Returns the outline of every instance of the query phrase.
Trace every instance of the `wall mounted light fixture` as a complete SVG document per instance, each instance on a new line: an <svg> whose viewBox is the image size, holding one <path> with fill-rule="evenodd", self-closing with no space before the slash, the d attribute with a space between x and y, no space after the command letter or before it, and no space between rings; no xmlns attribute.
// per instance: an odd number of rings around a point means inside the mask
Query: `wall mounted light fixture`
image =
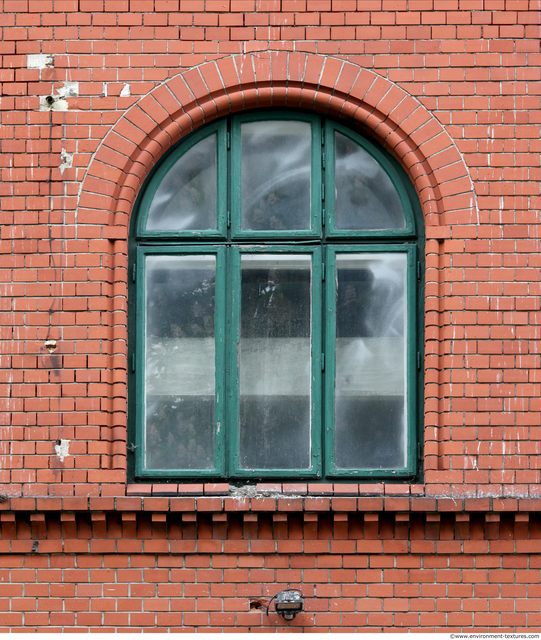
<svg viewBox="0 0 541 640"><path fill-rule="evenodd" d="M268 616L270 603L275 599L275 611L282 616L285 620L289 621L294 619L296 615L302 611L304 603L303 594L299 589L289 589L287 590L283 590L274 595L269 601L267 605L266 613Z"/></svg>

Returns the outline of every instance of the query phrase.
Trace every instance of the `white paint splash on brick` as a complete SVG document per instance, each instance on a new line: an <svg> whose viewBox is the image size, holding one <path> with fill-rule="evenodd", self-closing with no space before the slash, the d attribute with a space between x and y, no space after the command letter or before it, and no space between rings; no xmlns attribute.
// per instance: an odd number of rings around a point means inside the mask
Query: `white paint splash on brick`
<svg viewBox="0 0 541 640"><path fill-rule="evenodd" d="M52 96L53 101L51 102L48 100L51 96L40 96L40 111L67 111L69 107L67 98L76 97L79 95L79 82L73 81L66 81L62 83L62 85L55 90L56 95Z"/></svg>
<svg viewBox="0 0 541 640"><path fill-rule="evenodd" d="M68 104L67 100L63 97L56 97L51 105L47 100L48 96L40 96L40 111L68 111Z"/></svg>
<svg viewBox="0 0 541 640"><path fill-rule="evenodd" d="M60 444L56 444L55 447L56 454L57 454L60 460L60 462L63 462L65 457L69 455L69 440L61 439Z"/></svg>
<svg viewBox="0 0 541 640"><path fill-rule="evenodd" d="M65 98L70 97L75 97L79 95L79 82L73 81L65 81L63 84L64 86L58 88L56 91L57 95Z"/></svg>
<svg viewBox="0 0 541 640"><path fill-rule="evenodd" d="M61 158L62 162L59 167L61 175L63 175L66 168L71 168L73 165L73 159L74 153L70 153L63 149L61 151Z"/></svg>
<svg viewBox="0 0 541 640"><path fill-rule="evenodd" d="M53 67L53 57L47 54L27 54L27 68L32 69L42 69L49 68Z"/></svg>
<svg viewBox="0 0 541 640"><path fill-rule="evenodd" d="M47 100L48 96L40 96L40 111L68 111L68 104L67 100L63 97L56 97L51 105Z"/></svg>

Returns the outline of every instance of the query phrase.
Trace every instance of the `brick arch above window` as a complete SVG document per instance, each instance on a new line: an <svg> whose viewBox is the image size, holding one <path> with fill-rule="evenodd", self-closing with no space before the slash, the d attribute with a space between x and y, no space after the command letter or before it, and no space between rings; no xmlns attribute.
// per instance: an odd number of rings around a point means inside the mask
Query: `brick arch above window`
<svg viewBox="0 0 541 640"><path fill-rule="evenodd" d="M423 210L428 238L448 235L440 227L456 224L475 224L477 220L476 199L468 169L456 145L443 126L420 102L398 86L380 75L344 60L312 54L279 51L233 56L206 63L176 75L151 91L128 110L112 128L99 147L85 177L79 200L79 209L112 214L109 227L103 231L106 237L126 239L130 213L140 188L153 167L165 151L197 127L227 114L255 108L284 107L312 110L346 120L357 125L389 151L404 167L416 188Z"/></svg>
<svg viewBox="0 0 541 640"><path fill-rule="evenodd" d="M420 102L398 86L374 72L337 58L293 52L268 52L227 57L203 64L172 77L135 103L111 128L92 159L80 191L78 209L87 221L94 220L102 238L111 240L114 267L109 276L114 293L104 340L110 343L107 349L113 356L111 366L120 390L110 384L110 398L113 408L110 418L110 452L113 467L123 478L126 470L126 441L127 407L124 389L127 377L127 316L126 312L127 282L125 257L130 215L142 184L162 155L182 138L202 125L229 114L249 109L280 107L310 110L344 120L346 125L358 127L389 151L402 165L415 186L424 215L426 240L450 238L452 225L476 225L478 220L475 193L466 163L446 129ZM438 244L426 244L427 284L439 285L441 276ZM425 401L441 401L440 366L435 355L425 357L425 369L432 369L438 384L425 385ZM436 312L425 317L425 339L437 345L441 343L443 326ZM437 426L438 413L426 408L430 403L425 406L425 427ZM433 468L434 452L425 449L425 468ZM433 354L434 349L427 346L424 353Z"/></svg>

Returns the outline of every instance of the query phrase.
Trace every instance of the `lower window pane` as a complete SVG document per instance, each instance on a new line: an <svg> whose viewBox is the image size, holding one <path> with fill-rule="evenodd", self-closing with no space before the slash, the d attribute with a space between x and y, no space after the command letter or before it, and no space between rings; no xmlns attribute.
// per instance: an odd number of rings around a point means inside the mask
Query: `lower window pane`
<svg viewBox="0 0 541 640"><path fill-rule="evenodd" d="M310 415L311 371L311 256L286 254L242 254L240 354L240 467L244 469L306 469L310 467L311 419Z"/></svg>
<svg viewBox="0 0 541 640"><path fill-rule="evenodd" d="M215 257L204 255L186 255L182 256L146 256L146 283L145 442L145 467L151 469L212 469L214 465L215 381L215 342L214 338L215 294Z"/></svg>
<svg viewBox="0 0 541 640"><path fill-rule="evenodd" d="M240 412L241 434L240 450L241 454L241 467L246 468L267 469L271 468L284 469L307 468L310 462L309 431L310 419L310 397L300 397L284 396L280 397L266 396L253 397L245 395L241 397Z"/></svg>
<svg viewBox="0 0 541 640"><path fill-rule="evenodd" d="M201 469L214 467L214 396L146 396L146 468L151 469Z"/></svg>
<svg viewBox="0 0 541 640"><path fill-rule="evenodd" d="M405 466L404 417L404 400L399 397L350 397L337 395L335 407L336 419L336 467L344 469L356 469L398 468Z"/></svg>
<svg viewBox="0 0 541 640"><path fill-rule="evenodd" d="M376 469L398 468L406 466L407 443L406 410L406 308L405 302L407 262L406 254L341 254L337 255L335 421L335 460L337 468Z"/></svg>

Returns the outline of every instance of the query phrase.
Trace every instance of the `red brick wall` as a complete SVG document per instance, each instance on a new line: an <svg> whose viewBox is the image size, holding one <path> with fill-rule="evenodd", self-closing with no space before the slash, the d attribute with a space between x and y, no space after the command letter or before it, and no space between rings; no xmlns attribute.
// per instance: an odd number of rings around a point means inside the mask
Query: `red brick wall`
<svg viewBox="0 0 541 640"><path fill-rule="evenodd" d="M271 595L288 582L307 591L307 611L294 624L327 628L400 627L506 629L539 627L539 510L541 455L541 323L540 192L541 0L67 0L0 0L0 493L13 498L1 504L0 625L35 627L256 627L284 624L249 608L249 600ZM423 473L413 485L281 486L281 494L373 495L402 503L359 497L353 507L337 503L318 517L312 502L291 516L284 501L267 515L228 513L227 501L199 511L194 507L120 507L111 496L228 493L222 485L126 487L127 228L132 205L145 176L166 149L192 128L232 110L286 103L331 113L361 128L398 158L417 190L427 225ZM62 460L54 448L59 440L69 441L69 452ZM43 105L49 94L57 101L52 112ZM47 338L58 341L54 354L44 346ZM419 508L418 496L439 500Z"/></svg>
<svg viewBox="0 0 541 640"><path fill-rule="evenodd" d="M298 85L305 88L304 106L326 94L326 109L360 123L402 162L416 186L429 228L438 219L433 241L427 241L424 482L430 494L537 496L540 477L539 332L539 143L540 8L538 0L376 0L369 2L219 2L212 6L181 0L2 0L1 187L1 365L2 450L0 484L13 495L97 495L103 482L117 486L108 490L122 493L125 482L126 370L126 223L139 184L171 140L164 120L185 117L157 85L167 80L184 107L190 91L207 91L207 119L242 104L225 97L224 85L254 106L254 72L268 74L258 88L259 104L280 103L280 93L269 91L269 79L285 87L295 61L310 60L299 71ZM66 92L66 82L78 83L63 112L40 110L40 98ZM231 53L278 51L274 64L264 55L254 57L255 71L243 67ZM70 441L69 455L61 463L53 447L58 438ZM372 86L351 87L353 68L371 78ZM49 66L34 69L33 55L52 56ZM51 357L43 345L46 338L58 340L58 350ZM80 191L84 178L92 207ZM104 176L97 195L92 178ZM208 65L217 59L219 75ZM205 62L200 70L178 75ZM340 112L334 101L344 98ZM126 85L131 96L119 95Z"/></svg>

